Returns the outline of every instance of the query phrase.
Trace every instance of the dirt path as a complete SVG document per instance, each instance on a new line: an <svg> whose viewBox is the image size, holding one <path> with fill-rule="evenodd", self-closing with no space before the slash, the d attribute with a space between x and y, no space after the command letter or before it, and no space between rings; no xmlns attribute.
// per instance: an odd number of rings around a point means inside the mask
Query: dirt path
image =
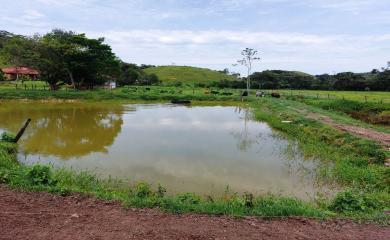
<svg viewBox="0 0 390 240"><path fill-rule="evenodd" d="M354 135L356 135L376 141L383 145L383 146L387 148L390 147L390 134L385 133L361 127L351 125L335 123L332 119L326 116L310 112L306 114L306 117L316 120L320 121L325 124L329 125L337 129L348 132Z"/></svg>
<svg viewBox="0 0 390 240"><path fill-rule="evenodd" d="M43 193L34 193L14 191L0 185L0 239L85 239L355 239L387 239L390 235L390 226L362 225L346 220L338 220L324 221L300 218L293 218L274 220L269 220L254 218L235 219L230 217L223 217L194 214L177 215L164 213L150 209L135 209L125 210L118 203L98 200L78 195L64 197Z"/></svg>

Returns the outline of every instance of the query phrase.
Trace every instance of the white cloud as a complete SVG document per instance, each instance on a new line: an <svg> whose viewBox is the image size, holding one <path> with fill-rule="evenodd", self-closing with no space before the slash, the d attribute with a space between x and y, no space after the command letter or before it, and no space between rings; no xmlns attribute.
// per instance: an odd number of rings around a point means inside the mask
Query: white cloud
<svg viewBox="0 0 390 240"><path fill-rule="evenodd" d="M147 30L132 30L128 31L113 31L86 33L92 37L104 36L117 54L126 61L138 63L147 63L159 65L168 65L174 62L178 65L191 65L216 69L230 68L240 55L240 50L246 47L250 47L260 50L262 61L259 65L255 66L255 70L270 69L285 69L306 71L310 73L318 73L338 71L356 71L361 72L380 67L387 61L390 43L390 34L370 35L345 35L329 34L325 35L284 32L260 32L238 31L197 31ZM236 68L231 70L240 72L244 69Z"/></svg>
<svg viewBox="0 0 390 240"><path fill-rule="evenodd" d="M36 10L32 9L27 9L26 11L25 9L23 16L22 14L22 18L30 20L32 20L44 17L44 14L43 14Z"/></svg>
<svg viewBox="0 0 390 240"><path fill-rule="evenodd" d="M194 31L184 30L180 31L176 30L131 30L129 31L108 31L100 33L90 33L90 35L95 36L103 35L110 41L116 44L149 44L178 45L199 45L222 44L248 44L252 45L259 44L279 44L283 45L296 44L302 44L306 45L317 44L325 44L330 43L336 40L334 37L322 36L309 34L295 33L254 32L246 31Z"/></svg>

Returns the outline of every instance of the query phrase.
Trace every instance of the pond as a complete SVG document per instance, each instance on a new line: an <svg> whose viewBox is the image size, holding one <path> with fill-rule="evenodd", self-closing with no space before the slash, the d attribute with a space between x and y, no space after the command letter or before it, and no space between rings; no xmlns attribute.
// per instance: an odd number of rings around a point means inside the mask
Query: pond
<svg viewBox="0 0 390 240"><path fill-rule="evenodd" d="M0 130L17 132L27 118L31 118L32 122L21 139L18 158L20 162L27 164L39 163L49 163L57 167L67 167L77 170L88 170L103 178L111 176L123 179L131 183L144 181L156 186L160 184L166 187L171 194L181 192L193 192L203 195L220 195L227 189L238 193L249 192L256 194L271 193L297 197L303 199L310 199L318 192L325 192L327 188L318 183L314 170L318 163L313 159L305 159L298 149L297 144L287 140L280 134L271 129L266 123L252 120L249 109L235 106L186 106L166 104L73 103L0 102Z"/></svg>

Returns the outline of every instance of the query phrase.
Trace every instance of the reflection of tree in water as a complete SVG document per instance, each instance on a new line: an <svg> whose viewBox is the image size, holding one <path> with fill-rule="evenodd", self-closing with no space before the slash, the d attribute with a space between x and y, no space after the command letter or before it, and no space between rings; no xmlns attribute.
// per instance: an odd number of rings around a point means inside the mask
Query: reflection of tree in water
<svg viewBox="0 0 390 240"><path fill-rule="evenodd" d="M242 108L238 106L238 107L235 108L235 112L239 114L240 114L240 118L244 120L244 129L241 131L233 132L231 133L233 137L237 140L237 147L239 150L244 152L251 148L253 144L258 143L257 139L256 141L256 135L254 138L250 133L248 127L248 121L250 120L249 109L247 108Z"/></svg>
<svg viewBox="0 0 390 240"><path fill-rule="evenodd" d="M121 130L121 126L123 122L121 115L122 111L122 106L116 105L111 105L106 107L102 107L95 105L90 106L81 104L60 106L50 105L46 107L39 106L37 109L33 104L28 104L29 108L23 107L5 112L1 111L0 127L14 132L22 125L27 118L31 118L32 121L21 143L23 150L28 154L45 154L58 156L64 159L72 157L80 157L88 154L92 152L106 152L108 146L112 145L116 137Z"/></svg>

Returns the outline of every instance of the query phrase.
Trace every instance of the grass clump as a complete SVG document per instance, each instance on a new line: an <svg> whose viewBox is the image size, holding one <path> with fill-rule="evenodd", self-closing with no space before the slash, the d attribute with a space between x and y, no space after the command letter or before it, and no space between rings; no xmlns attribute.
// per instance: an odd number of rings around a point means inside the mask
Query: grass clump
<svg viewBox="0 0 390 240"><path fill-rule="evenodd" d="M1 136L1 141L8 142L14 142L15 137L16 136L10 133L4 132L3 132Z"/></svg>
<svg viewBox="0 0 390 240"><path fill-rule="evenodd" d="M349 214L353 214L357 212L372 212L379 209L383 209L385 206L385 202L376 195L375 194L367 193L354 189L349 188L344 191L338 193L332 201L328 208L331 210L340 213Z"/></svg>

